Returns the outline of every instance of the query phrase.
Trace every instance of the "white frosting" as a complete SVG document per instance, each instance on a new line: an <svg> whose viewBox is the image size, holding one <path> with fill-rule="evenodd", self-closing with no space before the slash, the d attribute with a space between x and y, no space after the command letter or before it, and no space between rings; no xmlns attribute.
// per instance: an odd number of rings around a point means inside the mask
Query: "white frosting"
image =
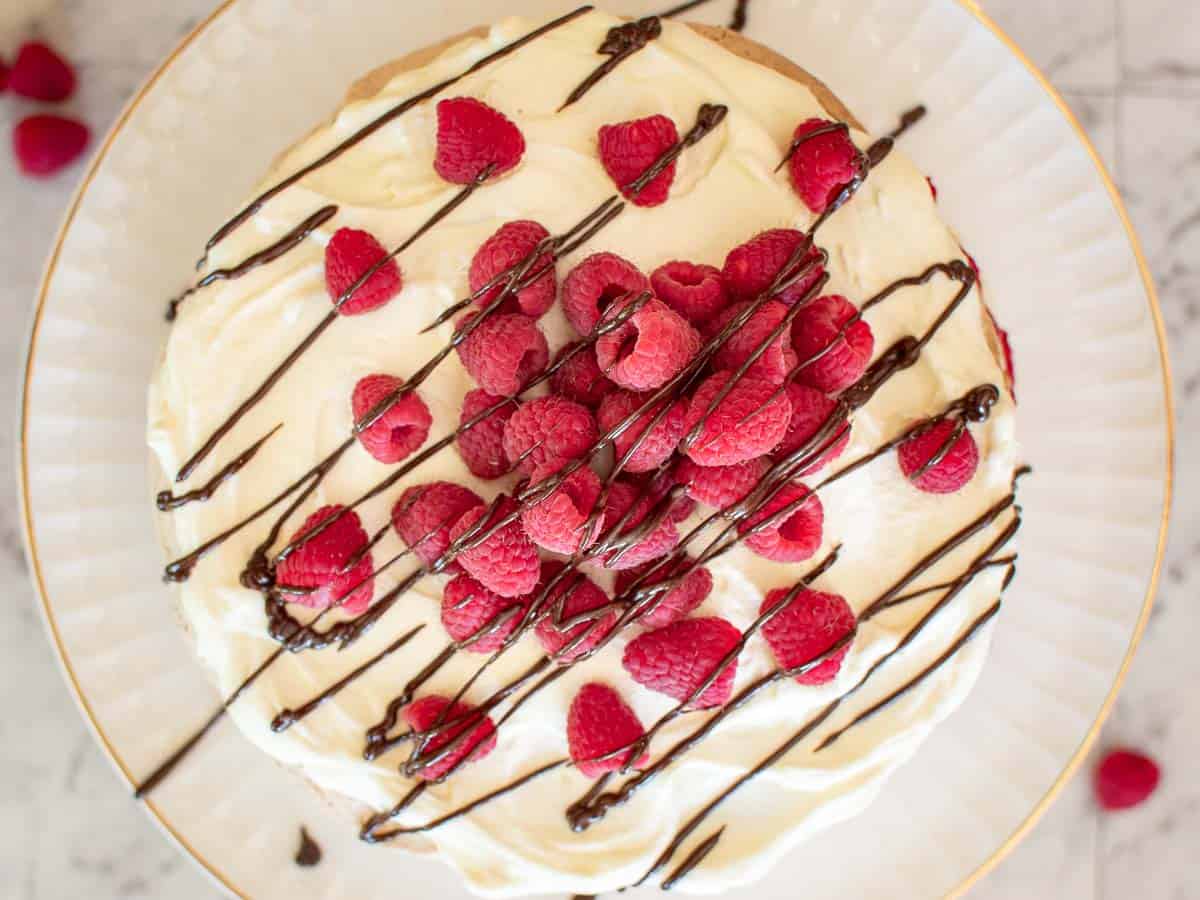
<svg viewBox="0 0 1200 900"><path fill-rule="evenodd" d="M467 292L466 271L474 249L504 221L531 217L560 232L614 191L595 154L595 132L604 123L664 112L685 132L703 101L729 105L726 122L682 157L668 204L652 209L629 208L587 246L559 264L560 277L588 251L614 250L648 271L673 258L720 264L729 249L766 227L808 227L812 218L775 167L797 121L824 113L809 90L767 68L742 60L679 24L665 22L662 36L622 64L579 103L556 114L563 97L601 60L594 51L615 18L592 12L457 84L448 94L477 96L511 116L524 133L528 150L517 171L483 189L400 257L405 283L401 297L370 315L339 320L232 433L192 478L196 485L278 422L284 427L215 498L160 517L170 556L190 550L264 502L345 439L351 424L350 393L358 377L375 371L409 375L449 338L449 325L425 336L416 330ZM241 279L207 288L183 304L149 397L149 441L164 473L172 473L330 308L323 281L322 245L339 225L366 228L389 246L402 241L455 191L433 172L434 109L426 102L277 198L214 250L211 267L232 265L276 239L326 202L339 204L339 214L299 249ZM818 689L785 683L768 690L634 799L583 834L571 833L562 813L591 783L573 770L560 770L430 835L437 849L484 896L610 891L638 879L690 815L858 679L935 601L928 596L865 624L836 681ZM986 632L905 697L818 755L811 751L819 737L910 678L945 649L998 594L1002 570L985 571L818 733L728 802L685 846L675 861L719 825L729 826L713 854L679 886L685 892L712 893L754 878L790 846L865 807L886 777L966 695L984 662ZM402 749L369 764L361 759L364 735L405 681L448 641L437 619L443 578L426 578L352 649L285 655L229 711L239 727L259 747L321 787L377 810L391 806L411 785L396 772ZM1016 458L1011 400L1004 395L986 424L971 426L984 460L968 488L948 497L921 494L904 481L891 454L824 491L824 553L840 542L842 558L816 585L842 594L859 611L928 550L1007 493ZM895 151L818 236L830 255L830 290L860 301L893 280L961 255L954 238L939 219L923 176ZM497 751L427 793L399 822L421 823L566 753L565 713L581 682L598 679L618 687L647 726L670 709L674 701L636 686L621 669L624 637L542 693L501 730ZM981 301L974 291L911 369L893 378L855 419L852 445L837 465L853 460L982 382L1004 383L986 342ZM261 599L236 581L265 526L245 530L202 561L178 593L181 613L221 693L228 694L276 647L265 634ZM511 20L457 45L427 67L400 75L375 99L351 104L282 159L263 184L274 183L393 105L529 30L529 23ZM792 584L810 565L775 565L740 549L712 566L716 587L700 612L723 615L743 629L754 619L766 590ZM878 352L905 334L921 334L953 295L956 286L940 278L905 291L868 313ZM274 714L311 698L420 621L429 624L410 644L283 735L269 731ZM487 497L509 484L474 480L451 447L359 511L369 532L386 521L390 505L406 486L439 478L466 483ZM354 498L390 471L355 446L301 511ZM434 415L433 437L452 431L470 379L452 355L419 391ZM538 657L540 648L530 636L482 677L467 699L482 699ZM739 659L737 688L775 667L769 649L758 635ZM451 694L483 658L461 653L424 690ZM953 578L995 533L994 527L937 566L920 584ZM659 754L701 721L695 714L676 721L654 743ZM568 339L558 308L542 319L553 348ZM377 597L407 572L406 563L378 578ZM378 563L401 548L391 533L373 554Z"/></svg>

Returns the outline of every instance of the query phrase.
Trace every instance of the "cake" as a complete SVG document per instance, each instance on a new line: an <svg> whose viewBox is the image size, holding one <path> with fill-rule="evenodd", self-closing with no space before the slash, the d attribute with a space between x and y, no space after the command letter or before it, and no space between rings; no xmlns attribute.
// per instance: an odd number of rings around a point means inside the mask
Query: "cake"
<svg viewBox="0 0 1200 900"><path fill-rule="evenodd" d="M210 240L197 283L171 305L173 321L148 401L160 525L181 619L238 728L255 745L319 789L366 841L441 857L481 896L607 892L642 882L709 894L758 878L793 845L858 812L968 694L984 663L992 622L1014 571L1018 459L1008 342L985 305L975 266L940 216L931 183L886 137L875 140L825 86L799 67L735 32L652 17L631 23L585 7L544 25L511 18L385 65L358 82L335 117L281 155L246 206ZM141 785L145 793L185 759L191 742Z"/></svg>

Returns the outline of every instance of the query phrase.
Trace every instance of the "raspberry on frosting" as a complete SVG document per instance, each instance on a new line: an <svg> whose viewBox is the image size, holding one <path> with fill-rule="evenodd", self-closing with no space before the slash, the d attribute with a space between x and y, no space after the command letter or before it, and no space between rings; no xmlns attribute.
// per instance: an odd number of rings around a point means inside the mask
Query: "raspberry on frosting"
<svg viewBox="0 0 1200 900"><path fill-rule="evenodd" d="M600 564L609 569L622 569L633 568L665 555L678 544L679 536L674 518L669 513L661 518L647 534L643 535L641 526L650 524L648 520L659 515L656 504L650 496L632 482L619 479L610 485L604 511L602 536L606 543L615 540L618 546L603 557Z"/></svg>
<svg viewBox="0 0 1200 900"><path fill-rule="evenodd" d="M516 402L491 394L481 389L474 389L465 395L459 421L461 429L491 408L490 413L459 432L456 438L456 445L468 469L477 477L490 480L501 477L512 470L503 446L503 437L505 425L518 408Z"/></svg>
<svg viewBox="0 0 1200 900"><path fill-rule="evenodd" d="M392 510L392 523L401 539L427 567L433 565L448 549L450 542L450 529L468 509L483 506L484 501L474 492L463 486L443 480L409 487L398 499ZM452 561L442 571L450 573L461 571L457 563Z"/></svg>
<svg viewBox="0 0 1200 900"><path fill-rule="evenodd" d="M781 669L794 669L821 656L856 628L856 617L846 600L838 594L801 589L785 607L774 615L761 629ZM851 646L847 644L820 664L796 676L794 680L803 685L821 685L835 679ZM760 616L782 604L791 591L787 588L778 588L768 593L760 609Z"/></svg>
<svg viewBox="0 0 1200 900"><path fill-rule="evenodd" d="M733 505L744 499L765 476L770 467L769 459L761 456L735 464L720 466L701 466L688 457L682 457L676 463L672 472L677 482L685 486L687 495L698 502L717 509L723 509Z"/></svg>
<svg viewBox="0 0 1200 900"><path fill-rule="evenodd" d="M974 475L979 463L979 452L975 441L964 422L956 438L955 433L961 424L952 419L944 418L905 441L897 449L897 456L901 470L914 486L927 493L942 494L954 493L966 485Z"/></svg>
<svg viewBox="0 0 1200 900"><path fill-rule="evenodd" d="M597 441L596 422L590 410L578 403L556 395L548 395L524 402L509 419L504 428L503 446L510 463L527 474L538 473L542 478L551 475L573 460L583 457Z"/></svg>
<svg viewBox="0 0 1200 900"><path fill-rule="evenodd" d="M501 495L491 507L477 506L467 510L450 529L449 537L452 544L460 540L471 545L458 553L457 560L460 566L491 591L505 597L517 597L532 592L538 581L540 564L536 548L525 532L518 518L501 525L502 521L517 511L518 505L509 497Z"/></svg>
<svg viewBox="0 0 1200 900"><path fill-rule="evenodd" d="M349 228L339 228L332 236L325 249L325 271L327 291L339 314L349 316L367 313L387 303L401 291L402 277L400 267L378 240L366 231ZM372 270L372 274L358 288L353 287Z"/></svg>
<svg viewBox="0 0 1200 900"><path fill-rule="evenodd" d="M632 757L635 750L609 757L614 752L635 742L644 735L644 729L634 712L614 689L604 684L592 682L582 686L569 708L567 720L567 733L570 755L580 773L592 779L630 764L635 767L645 765L650 758L647 752L635 761Z"/></svg>
<svg viewBox="0 0 1200 900"><path fill-rule="evenodd" d="M1138 806L1153 794L1160 782L1160 769L1156 762L1145 754L1130 749L1120 749L1107 752L1094 772L1093 786L1097 801L1104 810L1111 811L1121 810Z"/></svg>
<svg viewBox="0 0 1200 900"><path fill-rule="evenodd" d="M515 631L532 599L529 595L518 597L503 597L489 590L469 575L460 575L448 582L444 590L441 611L441 621L448 635L455 642L469 642L464 649L476 653L491 653L499 649L507 638Z"/></svg>
<svg viewBox="0 0 1200 900"><path fill-rule="evenodd" d="M825 119L812 118L798 124L793 136L793 141L800 141L789 159L789 171L793 188L811 211L818 214L824 211L846 185L858 174L859 162L858 151L843 128L802 140L807 135L835 124Z"/></svg>
<svg viewBox="0 0 1200 900"><path fill-rule="evenodd" d="M744 374L777 384L782 383L799 361L792 347L790 328L781 324L788 314L788 307L780 301L768 300L756 309L746 322L735 331L722 345L713 358L714 367L720 369L737 370L751 358L776 330L780 331L749 366ZM728 308L714 319L708 330L710 336L716 336L736 317L744 313L751 305L751 301L742 301Z"/></svg>
<svg viewBox="0 0 1200 900"><path fill-rule="evenodd" d="M684 432L686 403L682 398L673 402L665 414L658 418L668 401L664 399L642 413L614 439L616 459L621 459L637 443L637 448L625 463L624 470L633 473L647 472L656 469L673 454ZM597 418L600 432L606 434L637 411L650 399L650 395L618 390L604 398L597 412ZM648 435L643 435L654 419L658 419Z"/></svg>
<svg viewBox="0 0 1200 900"><path fill-rule="evenodd" d="M807 444L823 427L835 408L835 402L823 393L806 385L790 383L787 388L787 395L791 403L792 413L786 434L772 456L777 459L782 459L791 455ZM812 463L796 474L807 475L820 469L841 455L849 443L851 427L846 423L839 431L835 432L836 438L831 444L827 438L808 450L806 457L825 446L830 448Z"/></svg>
<svg viewBox="0 0 1200 900"><path fill-rule="evenodd" d="M507 117L482 101L468 96L441 100L437 105L437 147L433 168L444 180L458 184L468 184L479 178L488 167L492 167L489 178L500 176L513 168L520 162L525 150L525 141L519 129Z"/></svg>
<svg viewBox="0 0 1200 900"><path fill-rule="evenodd" d="M464 367L479 386L490 393L502 396L512 396L520 392L528 382L544 371L549 359L549 348L545 337L534 319L522 314L493 314L487 316L464 337L456 348ZM474 322L475 314L468 314L459 321L458 328L460 332Z"/></svg>
<svg viewBox="0 0 1200 900"><path fill-rule="evenodd" d="M736 647L742 635L734 625L719 617L683 619L659 629L642 634L627 645L623 658L624 668L635 681L649 689L666 695L682 703L687 700L717 671L722 659ZM703 709L723 705L731 695L738 664L736 658L721 669L717 677L688 707L694 709Z"/></svg>
<svg viewBox="0 0 1200 900"><path fill-rule="evenodd" d="M414 775L421 780L434 781L445 775L468 759L473 762L478 761L490 754L496 745L496 729L490 717L464 718L475 709L466 703L451 703L449 698L432 695L417 700L404 709L402 714L405 722L415 733L432 729L437 721L463 720L440 730L424 747L423 755L433 756L465 732L470 731L469 736L436 762L421 768Z"/></svg>
<svg viewBox="0 0 1200 900"><path fill-rule="evenodd" d="M754 300L768 290L790 259L807 240L806 234L798 230L778 228L765 231L731 250L724 261L722 276L726 288L733 300ZM773 297L789 306L800 300L824 273L820 250L811 245L798 262L787 270L794 273L806 268L805 274Z"/></svg>
<svg viewBox="0 0 1200 900"><path fill-rule="evenodd" d="M780 562L799 562L811 558L820 547L823 533L823 507L818 496L799 483L793 481L780 489L759 509L740 524L738 529L750 549L764 558ZM770 524L753 533L752 529L769 520ZM783 510L794 505L795 508L779 517Z"/></svg>
<svg viewBox="0 0 1200 900"><path fill-rule="evenodd" d="M550 378L550 384L552 391L590 408L596 408L606 395L617 388L600 369L593 346L576 342L565 346L557 353Z"/></svg>
<svg viewBox="0 0 1200 900"><path fill-rule="evenodd" d="M548 551L571 555L593 544L599 532L601 523L599 516L585 535L585 526L593 513L601 492L601 481L594 471L585 465L572 472L545 498L525 505L522 510L521 520L526 532L534 543ZM554 474L536 472L533 477L535 482Z"/></svg>
<svg viewBox="0 0 1200 900"><path fill-rule="evenodd" d="M588 256L571 270L563 281L562 304L567 320L580 335L589 335L595 329L603 315L615 300L628 296L636 296L650 287L649 280L636 266L614 253L600 252Z"/></svg>
<svg viewBox="0 0 1200 900"><path fill-rule="evenodd" d="M651 563L637 569L625 570L618 573L615 585L616 596L629 600L624 594L649 570L653 571L638 583L636 591L640 593L672 578L683 576L678 582L653 598L648 605L649 610L638 619L638 623L647 628L660 628L687 617L707 598L713 587L713 577L707 567L695 565L695 560L688 557L681 557L669 565Z"/></svg>
<svg viewBox="0 0 1200 900"><path fill-rule="evenodd" d="M378 461L390 464L398 462L415 452L426 440L432 423L432 417L427 407L414 389L400 395L373 424L357 433L358 440L371 456ZM355 423L362 423L374 409L403 386L403 380L387 374L372 374L364 377L356 383L352 396L352 407Z"/></svg>
<svg viewBox="0 0 1200 900"><path fill-rule="evenodd" d="M675 499L669 511L669 518L678 525L690 517L695 510L696 502L684 492L680 492L671 468L660 468L654 472L636 476L632 480L651 502L656 505L664 500L667 494L671 493Z"/></svg>
<svg viewBox="0 0 1200 900"><path fill-rule="evenodd" d="M874 347L874 337L869 325L859 317L858 309L844 297L837 295L825 295L808 304L794 319L792 333L793 347L799 358L798 380L825 393L835 393L851 385L861 377L869 364Z"/></svg>
<svg viewBox="0 0 1200 900"><path fill-rule="evenodd" d="M731 372L718 372L704 381L690 400L685 421L687 435L699 426L696 439L684 450L692 460L703 466L724 466L743 462L770 452L784 436L791 416L790 403L785 393L769 382L750 377L739 378L718 403L717 398L724 392L732 377Z"/></svg>
<svg viewBox="0 0 1200 900"><path fill-rule="evenodd" d="M7 87L17 94L33 100L48 102L60 102L70 97L75 91L77 80L73 67L50 47L43 43L34 41L23 44L19 49L13 64L8 72Z"/></svg>
<svg viewBox="0 0 1200 900"><path fill-rule="evenodd" d="M313 512L292 537L290 543L295 543L331 518L335 520L309 541L298 546L278 564L276 574L277 584L282 587L312 589L306 593L286 593L286 600L321 610L337 603L353 616L362 613L370 604L374 589L372 556L366 549L369 539L361 524L358 514L339 505L327 505Z"/></svg>
<svg viewBox="0 0 1200 900"><path fill-rule="evenodd" d="M495 284L475 300L476 307L487 308L499 295L506 286L506 273L521 267L542 241L549 237L548 231L539 223L529 220L518 220L504 224L479 247L471 261L468 279L472 295L494 280ZM543 252L527 267L526 278L546 269L545 273L532 283L510 295L496 312L519 312L536 319L545 313L554 303L557 287L553 256L548 252Z"/></svg>
<svg viewBox="0 0 1200 900"><path fill-rule="evenodd" d="M644 118L603 126L598 131L599 152L602 165L625 198L639 206L656 206L666 202L677 166L674 160L639 191L634 191L631 186L665 153L678 141L677 129L672 119L660 114Z"/></svg>
<svg viewBox="0 0 1200 900"><path fill-rule="evenodd" d="M18 123L13 132L13 150L21 171L28 176L43 177L53 175L79 158L90 140L90 131L86 125L71 118L53 115L40 114L26 117Z"/></svg>
<svg viewBox="0 0 1200 900"><path fill-rule="evenodd" d="M542 608L550 612L539 620L535 630L537 638L548 655L562 654L557 661L565 664L572 662L599 644L611 631L617 620L617 612L609 610L589 618L583 615L600 609L610 602L608 595L590 579L577 571L564 574L565 564L550 560L543 565L541 583L545 585L555 582L549 591ZM571 623L576 617L584 617L579 621Z"/></svg>
<svg viewBox="0 0 1200 900"><path fill-rule="evenodd" d="M650 275L650 283L655 295L670 307L694 325L701 325L720 313L730 302L722 278L721 271L713 266L697 264L685 261L671 261L659 267Z"/></svg>
<svg viewBox="0 0 1200 900"><path fill-rule="evenodd" d="M600 337L596 343L596 357L601 370L617 385L635 391L651 390L664 384L682 370L698 352L701 342L698 333L683 317L655 298L650 298L620 325ZM636 301L631 297L613 303L604 314L604 321L617 316L628 306Z"/></svg>

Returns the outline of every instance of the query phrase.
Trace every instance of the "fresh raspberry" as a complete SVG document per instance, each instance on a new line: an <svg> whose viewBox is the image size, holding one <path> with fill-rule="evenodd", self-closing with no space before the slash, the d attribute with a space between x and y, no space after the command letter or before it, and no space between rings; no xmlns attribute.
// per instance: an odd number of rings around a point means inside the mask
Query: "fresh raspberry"
<svg viewBox="0 0 1200 900"><path fill-rule="evenodd" d="M927 176L926 179L928 185L932 196L935 202L938 200L938 189L932 178Z"/></svg>
<svg viewBox="0 0 1200 900"><path fill-rule="evenodd" d="M477 494L464 486L444 481L410 486L399 498L392 510L392 523L401 539L426 566L432 566L447 550L450 543L450 529L467 510L483 506L484 502ZM460 565L453 561L441 571L451 573L462 571Z"/></svg>
<svg viewBox="0 0 1200 900"><path fill-rule="evenodd" d="M490 717L484 716L477 719L469 719L439 730L425 745L423 755L434 755L465 731L470 730L470 735L439 761L419 770L414 776L422 780L434 781L446 774L468 757L475 763L490 754L496 745L496 729ZM474 709L469 704L456 703L443 715L451 701L446 697L431 695L420 699L406 707L403 713L404 722L415 732L423 732L433 727L438 720L449 721L465 716Z"/></svg>
<svg viewBox="0 0 1200 900"><path fill-rule="evenodd" d="M943 449L955 431L956 423L948 418L943 418L927 430L908 439L897 448L897 456L902 473L920 490L928 493L941 494L954 493L966 485L974 475L979 463L979 454L976 441L965 427L948 449ZM930 460L940 455L940 459L930 467Z"/></svg>
<svg viewBox="0 0 1200 900"><path fill-rule="evenodd" d="M754 300L768 290L788 261L807 239L803 232L792 229L772 229L760 233L745 243L731 249L724 262L722 276L726 289L733 300ZM773 297L789 306L800 300L824 273L820 251L811 245L799 262L788 271L797 271L805 266L812 266L805 274Z"/></svg>
<svg viewBox="0 0 1200 900"><path fill-rule="evenodd" d="M549 348L545 337L535 320L522 314L490 314L458 344L457 351L466 370L482 388L490 393L502 396L512 396L520 392L526 383L544 371L549 359ZM460 331L472 321L475 314L468 314L459 321L458 327Z"/></svg>
<svg viewBox="0 0 1200 900"><path fill-rule="evenodd" d="M339 505L327 505L312 513L292 537L290 542L296 542L330 518L337 517L335 521L311 540L299 546L279 563L276 573L277 585L315 589L308 593L284 593L285 600L321 610L337 603L349 614L357 615L366 610L372 599L374 586L372 557L369 551L364 552L369 540L357 514ZM353 589L349 596L342 596Z"/></svg>
<svg viewBox="0 0 1200 900"><path fill-rule="evenodd" d="M790 403L785 392L778 392L775 385L757 378L744 377L735 382L732 388L710 413L709 408L733 376L731 372L718 372L704 381L690 400L685 425L687 435L700 424L697 439L685 450L688 456L702 466L727 466L755 458L771 451L785 435L791 414Z"/></svg>
<svg viewBox="0 0 1200 900"><path fill-rule="evenodd" d="M738 370L758 349L788 314L788 307L782 302L770 300L759 306L745 323L729 337L714 356L713 363L716 369ZM792 347L790 328L784 327L778 336L772 340L744 374L777 384L781 384L799 361ZM728 308L713 320L708 332L713 338L735 318L751 306L751 301L742 301Z"/></svg>
<svg viewBox="0 0 1200 900"><path fill-rule="evenodd" d="M645 753L636 761L632 760L633 751L606 758L611 753L635 742L645 734L644 729L634 712L614 689L606 685L594 682L586 684L581 688L570 706L567 719L567 737L571 757L580 773L589 778L596 778L608 772L616 771L631 763L635 767L643 766L649 762L649 754Z"/></svg>
<svg viewBox="0 0 1200 900"><path fill-rule="evenodd" d="M369 312L387 303L400 292L402 285L401 270L394 258L387 260L388 252L369 232L348 228L338 228L326 246L325 259L327 292L335 305L342 301L336 308L341 315L357 315ZM340 300L364 274L382 262L381 266L346 299Z"/></svg>
<svg viewBox="0 0 1200 900"><path fill-rule="evenodd" d="M676 499L670 510L669 517L672 522L679 524L689 518L695 510L696 501L685 493L675 490L677 486L672 469L660 469L652 474L648 473L634 479L636 485L656 506L670 492L674 491Z"/></svg>
<svg viewBox="0 0 1200 900"><path fill-rule="evenodd" d="M534 543L548 551L570 555L593 543L602 525L598 516L585 539L584 528L592 514L601 493L601 481L594 471L585 465L575 470L545 499L527 505L522 509L521 520L526 532ZM541 480L539 472L534 478L535 482ZM553 473L547 473L545 477L552 477Z"/></svg>
<svg viewBox="0 0 1200 900"><path fill-rule="evenodd" d="M556 364L569 354L569 358L555 369L550 376L551 390L587 407L595 408L607 394L617 388L601 371L592 346L582 346L579 342L563 346L556 358Z"/></svg>
<svg viewBox="0 0 1200 900"><path fill-rule="evenodd" d="M746 535L745 544L760 557L780 562L799 562L811 558L820 547L823 530L823 507L818 496L798 482L792 482L782 488L756 512L739 525L739 534ZM795 503L800 504L781 519L776 519L762 530L749 534L750 529Z"/></svg>
<svg viewBox="0 0 1200 900"><path fill-rule="evenodd" d="M1010 391L1015 399L1015 372L1012 348L1008 332L1000 326L990 308L984 306L991 324L999 339L1004 359L1004 366Z"/></svg>
<svg viewBox="0 0 1200 900"><path fill-rule="evenodd" d="M1094 790L1098 802L1103 809L1110 811L1122 810L1141 805L1156 789L1160 780L1160 769L1154 760L1136 751L1125 749L1108 751L1094 772Z"/></svg>
<svg viewBox="0 0 1200 900"><path fill-rule="evenodd" d="M684 456L678 460L673 469L674 476L678 483L685 485L689 497L714 509L725 509L744 499L765 476L770 467L770 461L765 457L758 457L728 466L702 466Z"/></svg>
<svg viewBox="0 0 1200 900"><path fill-rule="evenodd" d="M31 99L49 102L57 102L67 99L75 90L77 81L74 69L50 47L40 42L27 42L20 47L8 77L8 86L14 93Z"/></svg>
<svg viewBox="0 0 1200 900"><path fill-rule="evenodd" d="M573 268L564 279L562 294L563 311L572 327L581 335L590 335L613 301L626 296L635 296L651 287L649 281L632 263L613 253L601 252L590 255Z"/></svg>
<svg viewBox="0 0 1200 900"><path fill-rule="evenodd" d="M656 296L694 325L701 325L714 317L728 305L729 299L719 270L713 266L696 264L685 261L671 261L659 267L650 276L651 286Z"/></svg>
<svg viewBox="0 0 1200 900"><path fill-rule="evenodd" d="M472 260L469 270L469 287L473 294L495 278L523 265L525 260L550 233L540 224L529 220L518 220L504 224L480 246ZM496 312L519 312L534 318L540 317L554 304L557 288L554 260L549 252L543 252L527 270L527 277L545 268L547 272L528 286L509 296ZM481 308L489 306L503 290L505 283L503 276L499 282L476 299L475 305Z"/></svg>
<svg viewBox="0 0 1200 900"><path fill-rule="evenodd" d="M541 582L544 586L557 578L561 578L548 593L542 608L550 613L539 620L534 632L547 655L555 655L586 633L586 637L570 650L564 652L558 661L564 664L572 662L599 644L611 631L617 620L617 613L611 610L589 619L561 627L556 622L568 623L572 619L607 605L611 601L603 590L587 577L576 571L560 576L566 565L557 561L548 561L543 566ZM561 600L562 609L557 608Z"/></svg>
<svg viewBox="0 0 1200 900"><path fill-rule="evenodd" d="M682 556L669 566L664 565L639 584L636 590L641 592L662 582L687 572L680 581L663 594L655 596L651 603L652 608L638 619L639 624L647 628L660 628L686 617L704 601L712 590L713 580L711 573L706 567L696 565L693 559ZM615 592L618 597L623 597L637 579L648 569L654 569L654 563L637 569L621 571L616 577Z"/></svg>
<svg viewBox="0 0 1200 900"><path fill-rule="evenodd" d="M659 514L654 500L632 483L618 479L610 485L603 518L603 536L607 541L614 532L618 537L640 532L639 526L649 518ZM660 520L650 532L627 548L621 546L606 555L600 562L607 568L616 570L632 568L663 556L675 548L680 538L673 516L669 513Z"/></svg>
<svg viewBox="0 0 1200 900"><path fill-rule="evenodd" d="M437 146L434 164L435 171L446 181L457 184L469 184L479 177L486 167L495 166L488 177L493 178L508 172L520 162L525 150L525 143L522 133L507 117L481 101L469 96L441 100L437 105Z"/></svg>
<svg viewBox="0 0 1200 900"><path fill-rule="evenodd" d="M806 385L790 383L787 389L787 395L792 407L792 414L785 437L772 456L779 461L800 449L820 430L835 408L835 402L824 394ZM821 457L797 474L804 475L817 471L838 457L849 444L850 427L847 423L840 431L840 436ZM821 441L819 446L811 448L808 455L829 442Z"/></svg>
<svg viewBox="0 0 1200 900"><path fill-rule="evenodd" d="M528 595L514 598L502 597L490 591L469 575L459 575L448 583L444 589L441 613L441 621L450 638L456 642L471 642L464 648L473 653L491 653L500 648L503 643L516 629L532 598ZM509 613L503 624L493 630L492 626L502 614L515 609L523 610ZM473 641L469 640L485 631L486 635Z"/></svg>
<svg viewBox="0 0 1200 900"><path fill-rule="evenodd" d="M538 473L542 478L551 475L572 460L584 457L598 439L595 420L590 410L578 403L556 395L548 395L522 403L505 425L503 441L504 450L511 464L527 474Z"/></svg>
<svg viewBox="0 0 1200 900"><path fill-rule="evenodd" d="M848 603L838 594L802 589L789 603L763 626L763 634L779 665L785 669L793 669L819 657L856 628L856 618ZM826 660L794 679L802 685L821 685L833 680L837 675L850 648L847 644ZM761 616L782 603L790 592L789 588L778 588L768 593L760 609Z"/></svg>
<svg viewBox="0 0 1200 900"><path fill-rule="evenodd" d="M733 650L741 638L739 630L724 618L710 617L682 620L659 629L642 634L627 645L623 657L624 668L635 681L651 690L664 694L680 702L686 701L715 671L723 658ZM688 708L703 709L723 705L731 696L738 661L734 659Z"/></svg>
<svg viewBox="0 0 1200 900"><path fill-rule="evenodd" d="M617 385L636 391L646 391L659 387L678 374L697 353L701 344L700 336L687 320L655 298L650 298L618 327L600 337L596 343L596 357L601 370ZM604 314L606 322L635 301L633 297L614 302Z"/></svg>
<svg viewBox="0 0 1200 900"><path fill-rule="evenodd" d="M517 597L532 592L538 581L540 564L536 548L525 532L518 519L496 528L497 524L518 509L516 502L502 494L498 503L491 508L480 506L467 510L450 529L449 536L452 543L469 534L464 540L475 545L458 553L457 559L462 568L472 575L488 589L504 597Z"/></svg>
<svg viewBox="0 0 1200 900"><path fill-rule="evenodd" d="M639 191L635 192L629 187L678 141L678 133L674 121L663 115L659 114L643 118L601 127L598 132L599 154L603 167L625 197L636 205L648 207L660 205L667 200L676 169L676 162L672 162Z"/></svg>
<svg viewBox="0 0 1200 900"><path fill-rule="evenodd" d="M90 139L90 132L87 126L73 119L52 115L34 115L22 119L15 127L13 133L13 150L21 171L27 175L42 177L53 175L74 161L82 154Z"/></svg>
<svg viewBox="0 0 1200 900"><path fill-rule="evenodd" d="M858 149L842 129L809 139L799 145L789 160L789 169L793 188L812 213L821 214L837 196L843 187L859 173ZM818 118L811 118L798 125L793 136L794 141L833 122Z"/></svg>
<svg viewBox="0 0 1200 900"><path fill-rule="evenodd" d="M409 391L400 396L372 425L357 435L361 444L374 459L389 464L398 462L417 450L426 441L432 422L432 417L425 403L415 391ZM367 375L358 381L352 394L352 406L355 422L362 422L376 406L398 390L404 384L401 379L385 374Z"/></svg>
<svg viewBox="0 0 1200 900"><path fill-rule="evenodd" d="M518 408L513 400L508 400L456 436L456 443L460 454L469 470L478 477L489 480L500 477L512 470L503 448L503 437L505 425ZM505 399L476 388L465 395L459 421L460 428Z"/></svg>
<svg viewBox="0 0 1200 900"><path fill-rule="evenodd" d="M644 439L642 437L652 420L660 414L667 401L660 401L643 413L614 439L616 458L621 459L637 441L641 442L624 467L625 471L639 473L654 470L671 456L683 435L686 403L680 399L673 402L668 410ZM644 405L651 395L620 391L607 395L596 412L600 431L606 434Z"/></svg>
<svg viewBox="0 0 1200 900"><path fill-rule="evenodd" d="M793 347L799 358L799 381L826 393L836 393L857 381L867 368L874 348L874 338L870 326L860 318L847 326L847 322L858 314L857 308L841 295L825 295L808 304L793 320L792 335ZM845 335L839 333L846 326Z"/></svg>

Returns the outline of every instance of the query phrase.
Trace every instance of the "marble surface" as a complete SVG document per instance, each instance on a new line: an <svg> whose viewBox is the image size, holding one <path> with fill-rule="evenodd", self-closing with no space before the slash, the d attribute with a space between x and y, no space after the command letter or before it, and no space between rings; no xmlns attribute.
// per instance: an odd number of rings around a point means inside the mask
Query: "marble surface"
<svg viewBox="0 0 1200 900"><path fill-rule="evenodd" d="M983 5L1058 85L1092 136L1123 191L1159 285L1175 369L1178 430L1176 511L1158 604L1127 683L1099 744L1147 747L1164 765L1164 784L1143 808L1115 816L1098 813L1085 775L1075 780L1020 847L971 893L974 900L1015 900L1034 897L1086 900L1139 896L1154 900L1200 898L1200 871L1190 858L1200 835L1200 779L1193 773L1200 725L1191 690L1200 680L1200 609L1191 602L1200 583L1200 504L1189 502L1200 483L1200 94L1200 3L1185 0L983 0ZM0 763L5 775L0 807L0 896L32 900L162 897L185 900L217 897L217 889L158 833L103 757L70 698L42 633L23 555L14 478L0 476L0 590L0 702L12 711L0 721ZM86 120L99 138L159 59L215 4L212 0L0 0L0 54L9 53L20 39L42 34L80 63L82 89L65 107ZM0 397L17 398L29 310L46 254L83 165L42 183L23 179L8 154L6 138L0 160L0 339ZM7 95L0 101L0 132L5 133L34 106ZM12 466L16 436L11 423L0 429L0 469Z"/></svg>

